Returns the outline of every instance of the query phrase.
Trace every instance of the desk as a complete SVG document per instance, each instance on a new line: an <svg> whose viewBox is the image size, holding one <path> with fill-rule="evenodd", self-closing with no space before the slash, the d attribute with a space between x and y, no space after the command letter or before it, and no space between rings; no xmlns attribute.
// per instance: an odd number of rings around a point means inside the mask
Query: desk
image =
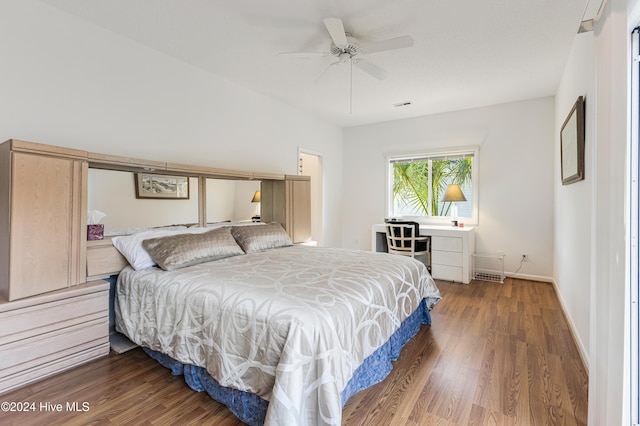
<svg viewBox="0 0 640 426"><path fill-rule="evenodd" d="M475 251L474 227L463 227L463 228L443 226L420 225L420 236L431 236L431 274L433 278L459 282L469 284L472 278L472 255ZM372 251L381 252L387 252L386 233L385 224L377 224L372 226Z"/></svg>

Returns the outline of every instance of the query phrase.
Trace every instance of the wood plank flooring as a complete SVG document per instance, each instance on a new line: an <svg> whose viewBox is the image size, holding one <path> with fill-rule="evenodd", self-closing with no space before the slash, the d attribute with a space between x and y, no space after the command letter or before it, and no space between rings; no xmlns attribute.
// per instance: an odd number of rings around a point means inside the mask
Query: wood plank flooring
<svg viewBox="0 0 640 426"><path fill-rule="evenodd" d="M437 281L444 300L432 310L433 326L424 326L403 350L390 375L382 382L353 396L343 410L343 425L587 425L588 378L551 284L531 281L506 279L505 285L476 281L468 285ZM156 425L181 424L242 425L227 409L207 396L189 389L182 378L173 376L138 348L122 355L111 355L1 396L0 401L27 403L28 412L0 412L0 425L32 425L141 424ZM45 409L45 403L62 404L62 412ZM77 402L78 411L68 411L67 403Z"/></svg>

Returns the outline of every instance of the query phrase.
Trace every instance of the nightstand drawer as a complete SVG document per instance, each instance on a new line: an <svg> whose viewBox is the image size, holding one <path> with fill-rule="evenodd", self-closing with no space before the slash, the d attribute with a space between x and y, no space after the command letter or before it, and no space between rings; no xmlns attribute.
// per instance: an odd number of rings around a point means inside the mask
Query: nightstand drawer
<svg viewBox="0 0 640 426"><path fill-rule="evenodd" d="M112 245L112 238L108 237L103 240L87 241L87 277L95 277L103 275L110 275L122 269L129 264L123 255Z"/></svg>
<svg viewBox="0 0 640 426"><path fill-rule="evenodd" d="M463 252L463 247L462 238L455 237L451 237L433 236L431 241L433 251L438 251Z"/></svg>

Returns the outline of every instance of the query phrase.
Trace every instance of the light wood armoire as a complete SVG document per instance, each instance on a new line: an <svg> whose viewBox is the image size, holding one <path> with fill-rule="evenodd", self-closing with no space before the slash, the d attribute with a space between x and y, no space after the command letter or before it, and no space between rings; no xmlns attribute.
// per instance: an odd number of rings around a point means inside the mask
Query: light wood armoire
<svg viewBox="0 0 640 426"><path fill-rule="evenodd" d="M86 189L88 164L86 152L25 142L10 140L0 145L0 354L0 393L109 353L108 330L108 284L102 280L86 283L86 221L87 199Z"/></svg>

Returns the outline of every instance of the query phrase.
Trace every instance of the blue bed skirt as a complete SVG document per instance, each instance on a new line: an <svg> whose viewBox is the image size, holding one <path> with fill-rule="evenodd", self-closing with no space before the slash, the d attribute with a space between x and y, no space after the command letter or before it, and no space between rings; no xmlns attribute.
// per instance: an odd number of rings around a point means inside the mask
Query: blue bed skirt
<svg viewBox="0 0 640 426"><path fill-rule="evenodd" d="M225 405L243 422L251 426L263 425L269 402L254 394L221 386L216 380L212 378L204 368L181 363L162 353L143 347L144 351L162 365L170 369L173 375L183 375L187 384L196 391L200 392L205 391L215 400ZM393 334L389 340L372 354L359 366L341 394L343 407L352 395L383 380L392 370L391 362L397 360L404 345L417 334L422 324L431 324L431 319L426 302L423 299L417 310L403 322L398 330Z"/></svg>

